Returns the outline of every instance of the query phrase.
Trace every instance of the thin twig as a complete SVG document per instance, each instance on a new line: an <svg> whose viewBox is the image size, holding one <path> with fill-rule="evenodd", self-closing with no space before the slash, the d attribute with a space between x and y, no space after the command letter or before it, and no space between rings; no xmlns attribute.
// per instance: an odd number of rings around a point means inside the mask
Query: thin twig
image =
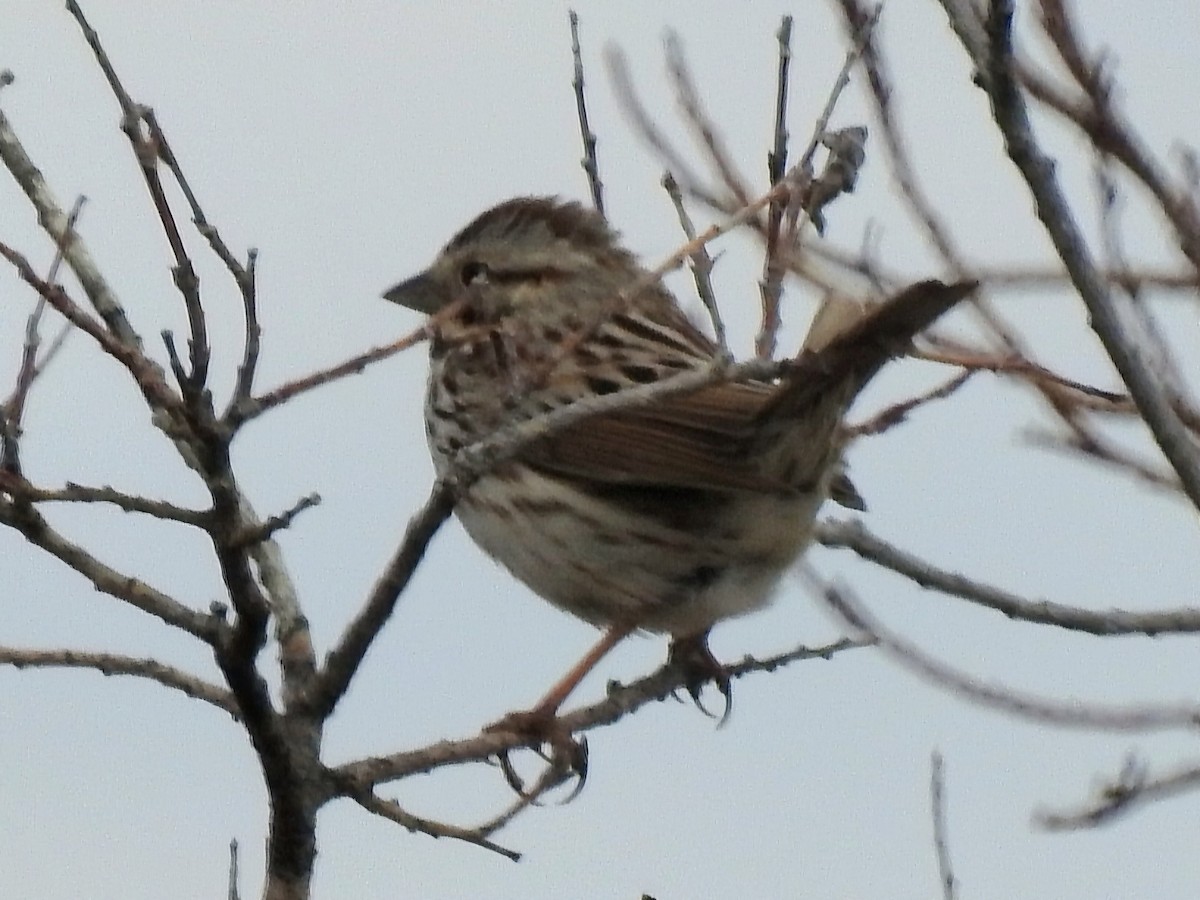
<svg viewBox="0 0 1200 900"><path fill-rule="evenodd" d="M660 282L663 276L679 267L683 261L690 258L697 250L719 237L755 219L761 211L778 197L790 195L795 186L790 175L763 194L731 213L722 221L711 226L695 238L680 247L658 266L645 274L619 293L610 307L602 309L591 324L569 336L559 346L556 354L549 359L544 374L548 375L554 364L570 354L604 322L613 315L624 311L642 291ZM759 363L768 362L760 359Z"/></svg>
<svg viewBox="0 0 1200 900"><path fill-rule="evenodd" d="M70 219L57 202L38 168L25 151L4 114L0 109L0 159L24 192L37 213L39 223L55 243L83 288L89 302L115 338L132 349L140 348L140 337L130 324L122 307L81 240L68 226Z"/></svg>
<svg viewBox="0 0 1200 900"><path fill-rule="evenodd" d="M917 647L887 630L843 587L825 583L810 574L820 599L848 625L859 633L875 640L884 652L901 666L937 686L973 702L1026 719L1064 727L1121 732L1147 732L1200 728L1200 708L1185 706L1155 706L1150 704L1123 706L1104 706L1073 701L1057 701L1019 692L1005 686L990 685L957 670L920 651Z"/></svg>
<svg viewBox="0 0 1200 900"><path fill-rule="evenodd" d="M227 896L227 900L239 900L239 846L236 838L230 840L229 849L229 866Z"/></svg>
<svg viewBox="0 0 1200 900"><path fill-rule="evenodd" d="M708 161L712 163L721 182L736 205L743 206L750 200L750 194L745 180L737 170L733 160L719 139L717 129L705 112L693 78L687 66L683 51L682 42L677 33L668 30L664 42L667 66L685 122L692 128L705 151Z"/></svg>
<svg viewBox="0 0 1200 900"><path fill-rule="evenodd" d="M1024 429L1023 436L1033 445L1052 450L1074 454L1082 454L1092 461L1111 468L1126 475L1131 475L1154 488L1178 496L1182 491L1182 485L1172 471L1160 465L1153 465L1139 458L1115 442L1101 438L1098 434L1073 432L1065 435L1056 434L1034 428Z"/></svg>
<svg viewBox="0 0 1200 900"><path fill-rule="evenodd" d="M815 155L829 129L829 125L841 95L850 82L850 75L853 68L862 58L868 47L882 11L882 6L877 6L867 14L852 37L851 45L844 56L842 66L826 98L825 104L814 124L810 138L795 167L811 173Z"/></svg>
<svg viewBox="0 0 1200 900"><path fill-rule="evenodd" d="M517 791L517 798L495 816L476 826L475 830L484 835L494 834L510 824L517 816L533 806L540 805L538 801L548 792L561 784L570 776L563 773L563 766L557 766L552 762L547 762L537 780L530 786Z"/></svg>
<svg viewBox="0 0 1200 900"><path fill-rule="evenodd" d="M580 164L586 173L594 207L602 217L606 217L603 199L603 187L599 172L597 152L597 137L590 127L587 109L583 66L578 27L578 14L573 10L569 10L569 18L573 64L573 83L580 133L585 152Z"/></svg>
<svg viewBox="0 0 1200 900"><path fill-rule="evenodd" d="M107 676L129 676L149 680L220 709L236 721L240 716L236 701L230 692L182 670L154 659L133 657L121 654L64 649L36 650L0 646L0 664L20 669L31 668L74 668L95 670Z"/></svg>
<svg viewBox="0 0 1200 900"><path fill-rule="evenodd" d="M102 349L125 367L133 377L152 409L179 410L179 398L166 383L161 369L140 350L140 341L129 343L104 327L72 300L60 286L51 284L39 277L24 256L6 244L0 241L0 254L12 264L20 277L73 325L93 338Z"/></svg>
<svg viewBox="0 0 1200 900"><path fill-rule="evenodd" d="M775 245L772 265L803 270L798 264L805 222L812 221L819 231L823 231L822 209L840 194L852 189L858 168L863 160L866 130L859 128L844 129L835 135L830 133L829 125L841 95L849 83L851 70L861 55L879 14L878 9L845 55L842 66L826 98L825 104L815 123L809 140L799 159L780 183L790 183L800 189L787 192L782 212L783 227ZM774 358L778 331L782 324L780 310L781 274L775 279L766 276L760 283L762 313L759 332L755 340L756 355L762 359ZM828 146L831 154L820 179L814 178L813 160L820 146Z"/></svg>
<svg viewBox="0 0 1200 900"><path fill-rule="evenodd" d="M90 581L95 588L192 635L210 644L219 639L220 623L208 615L193 610L172 597L125 573L112 568L81 547L67 540L50 526L43 516L30 505L17 508L10 504L0 503L0 524L14 528L30 542L44 550Z"/></svg>
<svg viewBox="0 0 1200 900"><path fill-rule="evenodd" d="M932 402L949 397L965 384L975 372L970 369L964 369L946 381L927 391L891 405L868 419L846 428L846 434L851 439L863 436L880 434L904 422L913 411Z"/></svg>
<svg viewBox="0 0 1200 900"><path fill-rule="evenodd" d="M251 400L260 351L261 331L257 314L257 250L251 249L248 253L245 269L239 269L240 275L239 283L243 300L244 337L242 362L238 366L237 378L226 417L229 418L229 410ZM212 230L213 240L219 241L214 228Z"/></svg>
<svg viewBox="0 0 1200 900"><path fill-rule="evenodd" d="M619 48L609 47L605 54L605 61L621 108L633 121L635 130L651 147L679 182L684 191L715 209L724 210L729 206L709 188L704 187L698 175L675 148L641 102L634 87L627 60Z"/></svg>
<svg viewBox="0 0 1200 900"><path fill-rule="evenodd" d="M929 242L956 278L979 278L953 240L952 231L942 219L919 181L892 102L892 84L882 46L872 35L868 35L861 58L874 107L875 121L882 134L887 157L901 196ZM942 0L953 28L978 65L986 43L973 2L969 0ZM1012 357L1032 360L1018 333L997 313L981 291L972 298L971 305L989 332ZM849 35L854 39L863 33L863 26L872 14L857 0L838 0ZM1039 391L1052 410L1066 421L1070 413L1044 387L1043 383L1035 381L1030 385Z"/></svg>
<svg viewBox="0 0 1200 900"><path fill-rule="evenodd" d="M1158 324L1136 282L1129 278L1130 266L1125 252L1118 218L1120 210L1120 196L1114 174L1115 165L1110 157L1098 151L1095 172L1098 197L1101 242L1107 270L1118 273L1113 283L1130 301L1130 305L1140 324L1140 332L1150 352L1148 363L1171 396L1171 402L1176 408L1185 404L1183 375Z"/></svg>
<svg viewBox="0 0 1200 900"><path fill-rule="evenodd" d="M316 660L308 620L301 608L295 582L289 573L282 550L271 536L262 536L264 523L244 494L238 493L236 520L242 533L256 534L260 537L246 548L256 568L256 576L268 598L282 676L282 697L285 707L290 710L297 697L306 691L315 674ZM310 505L310 500L320 500L316 495L309 495L293 507L295 514Z"/></svg>
<svg viewBox="0 0 1200 900"><path fill-rule="evenodd" d="M371 644L390 616L400 596L417 568L432 537L452 512L455 494L447 482L438 481L434 485L426 502L409 521L403 541L375 583L364 605L348 625L328 655L324 665L316 675L306 697L298 698L298 703L322 720L328 717L348 688Z"/></svg>
<svg viewBox="0 0 1200 900"><path fill-rule="evenodd" d="M1001 356L991 352L982 352L970 347L941 338L929 338L929 342L942 349L932 350L915 349L909 352L913 358L955 366L974 371L987 371L1018 376L1028 381L1037 381L1044 393L1047 385L1065 389L1101 401L1114 407L1132 403L1127 395L1096 387L1058 374L1022 356L1007 354Z"/></svg>
<svg viewBox="0 0 1200 900"><path fill-rule="evenodd" d="M1051 162L1042 152L1033 135L1025 103L1015 79L1011 40L1012 0L993 0L988 18L989 52L987 59L978 60L996 124L1004 136L1008 154L1024 178L1034 198L1038 217L1042 221L1090 314L1090 323L1128 388L1162 452L1180 478L1183 488L1193 505L1200 509L1200 449L1176 414L1168 397L1146 364L1140 347L1130 333L1127 316L1118 308L1099 273L1059 185Z"/></svg>
<svg viewBox="0 0 1200 900"><path fill-rule="evenodd" d="M730 353L725 327L712 285L711 276L713 261L705 245L701 244L690 257L690 267L699 298L705 307L712 323L716 340L722 352ZM675 208L682 229L689 243L693 242L696 237L695 227L684 205L683 197L678 184L673 175L669 171L664 174L661 182L670 197Z"/></svg>
<svg viewBox="0 0 1200 900"><path fill-rule="evenodd" d="M1034 822L1047 830L1074 830L1099 826L1135 809L1157 801L1200 789L1200 765L1194 763L1178 767L1174 771L1155 777L1149 775L1144 764L1131 757L1117 776L1099 788L1094 799L1076 809L1053 811L1043 809L1035 813Z"/></svg>
<svg viewBox="0 0 1200 900"><path fill-rule="evenodd" d="M210 513L206 510L194 510L170 503L119 491L109 486L91 487L69 482L63 488L55 489L40 488L22 479L0 474L0 490L18 499L32 503L47 502L110 503L127 512L141 513L163 520L174 521L205 529L210 525Z"/></svg>
<svg viewBox="0 0 1200 900"><path fill-rule="evenodd" d="M260 543L272 537L277 531L288 528L294 520L301 512L319 505L322 499L318 493L311 493L301 498L291 507L248 529L242 534L235 538L233 542L235 546L249 546Z"/></svg>
<svg viewBox="0 0 1200 900"><path fill-rule="evenodd" d="M1068 6L1058 0L1042 0L1039 20L1046 35L1075 80L1083 95L1077 102L1030 65L1015 63L1015 74L1035 98L1066 118L1087 135L1097 149L1117 160L1151 192L1164 216L1174 229L1180 249L1195 269L1200 273L1200 211L1185 188L1174 183L1164 166L1142 142L1116 108L1108 81L1100 65L1090 61L1069 14Z"/></svg>
<svg viewBox="0 0 1200 900"><path fill-rule="evenodd" d="M485 760L526 745L528 738L511 732L489 731L465 739L440 741L423 748L352 761L333 768L332 775L336 782L348 786L371 786L429 772L445 766L458 765ZM664 699L683 686L686 675L677 666L667 663L650 674L625 685L610 682L606 698L560 715L560 724L574 734L613 724L627 714L649 703ZM818 659L829 660L841 653L870 646L872 642L859 639L842 639L828 645L814 648L800 646L786 652L760 659L748 657L728 667L730 677L742 677L757 673L769 673L799 661Z"/></svg>
<svg viewBox="0 0 1200 900"><path fill-rule="evenodd" d="M67 9L79 26L122 110L121 128L129 140L175 261L172 272L174 282L184 300L190 331L189 346L190 370L179 386L189 395L198 396L206 384L210 353L205 315L199 292L199 279L185 246L157 169L158 162L167 146L165 138L147 107L135 102L124 87L96 32L87 20L76 0L67 0ZM148 131L143 133L143 123Z"/></svg>
<svg viewBox="0 0 1200 900"><path fill-rule="evenodd" d="M943 900L956 900L957 890L949 849L946 815L944 761L940 752L935 750L931 755L930 797L934 844L940 881L942 888Z"/></svg>
<svg viewBox="0 0 1200 900"><path fill-rule="evenodd" d="M859 520L836 520L819 522L816 539L825 547L851 550L865 560L901 575L924 588L960 598L1001 613L1011 619L1045 625L1098 636L1157 635L1174 633L1187 634L1200 632L1200 609L1186 607L1150 612L1132 612L1120 609L1097 611L1044 600L1028 600L1018 595L937 566L875 536Z"/></svg>
<svg viewBox="0 0 1200 900"><path fill-rule="evenodd" d="M771 358L774 354L773 337L779 326L770 329L770 324L780 322L779 306L782 294L783 277L787 269L780 252L781 227L787 203L785 198L781 197L771 203L768 211L763 270L760 282L761 318L760 338L756 343L756 353L762 358ZM793 22L792 16L784 15L776 35L779 48L776 89L775 115L772 148L767 155L768 182L772 185L781 182L787 170L787 148L788 134L786 126L789 71L792 55L790 42Z"/></svg>
<svg viewBox="0 0 1200 900"><path fill-rule="evenodd" d="M333 366L283 384L257 397L235 400L225 414L225 420L235 427L287 402L298 395L347 376L361 373L371 364L390 357L427 339L429 335L429 322L389 344L372 348Z"/></svg>
<svg viewBox="0 0 1200 900"><path fill-rule="evenodd" d="M46 304L46 298L39 294L32 312L27 320L22 358L13 392L0 409L4 441L0 465L11 472L19 471L19 454L18 443L26 400L33 383L60 346L69 327L60 332L46 354L39 359L40 337L40 323ZM71 208L64 233L64 238L73 235L86 198L80 194ZM63 255L63 242L59 240L56 244L55 253L45 280L49 283L55 283Z"/></svg>
<svg viewBox="0 0 1200 900"><path fill-rule="evenodd" d="M411 832L420 833L436 838L447 838L462 841L496 853L514 862L520 861L522 854L491 841L481 829L464 828L417 816L407 812L395 801L378 797L368 788L349 795L363 808L374 814L399 824Z"/></svg>
<svg viewBox="0 0 1200 900"><path fill-rule="evenodd" d="M478 476L511 457L532 440L542 438L599 414L646 405L675 394L688 393L718 382L746 379L770 380L796 364L792 361L775 362L757 359L734 365L720 356L703 368L681 372L656 382L638 385L609 394L592 395L542 415L500 428L485 438L459 451L451 477L459 491L465 490Z"/></svg>

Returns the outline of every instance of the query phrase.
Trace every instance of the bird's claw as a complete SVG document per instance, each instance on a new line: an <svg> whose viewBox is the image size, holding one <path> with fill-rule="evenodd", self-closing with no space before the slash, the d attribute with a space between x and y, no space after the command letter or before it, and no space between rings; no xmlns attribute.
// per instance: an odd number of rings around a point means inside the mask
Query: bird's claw
<svg viewBox="0 0 1200 900"><path fill-rule="evenodd" d="M677 639L670 646L669 663L679 669L683 677L683 685L697 708L707 716L718 720L717 727L723 727L729 719L732 709L732 689L728 669L714 657L703 636L697 638ZM705 706L701 698L703 687L712 681L725 699L722 714L718 717Z"/></svg>
<svg viewBox="0 0 1200 900"><path fill-rule="evenodd" d="M484 733L507 733L517 735L548 764L548 769L534 791L530 792L513 765L507 749L499 753L499 765L507 784L523 799L536 805L538 796L547 789L571 777L576 777L576 785L562 803L569 803L581 792L586 782L588 771L588 745L585 737L576 739L554 714L533 710L511 713L484 728Z"/></svg>

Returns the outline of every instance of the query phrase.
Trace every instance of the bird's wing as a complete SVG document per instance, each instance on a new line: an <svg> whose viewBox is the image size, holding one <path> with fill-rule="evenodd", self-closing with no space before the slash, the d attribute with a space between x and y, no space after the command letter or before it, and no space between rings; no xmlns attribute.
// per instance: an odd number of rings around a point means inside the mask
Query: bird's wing
<svg viewBox="0 0 1200 900"><path fill-rule="evenodd" d="M876 308L818 350L805 352L779 384L744 382L715 384L687 394L665 396L646 405L587 418L531 445L520 455L525 461L549 472L613 484L725 491L777 492L808 488L824 471L839 422L850 402L887 359L905 351L914 336L974 289L974 283L946 285L933 281L918 283ZM770 446L774 461L766 464L759 450Z"/></svg>
<svg viewBox="0 0 1200 900"><path fill-rule="evenodd" d="M731 491L784 491L790 486L762 474L747 449L753 435L752 427L762 408L768 403L776 388L763 383L728 383L709 386L688 394L666 396L647 406L590 417L553 434L531 446L520 456L541 469L568 476L618 484Z"/></svg>

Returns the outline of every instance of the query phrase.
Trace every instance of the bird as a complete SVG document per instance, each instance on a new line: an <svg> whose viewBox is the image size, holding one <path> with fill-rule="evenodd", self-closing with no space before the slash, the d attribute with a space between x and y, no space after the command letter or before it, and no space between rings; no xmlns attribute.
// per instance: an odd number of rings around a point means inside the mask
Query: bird
<svg viewBox="0 0 1200 900"><path fill-rule="evenodd" d="M547 602L605 630L597 644L530 709L504 717L494 728L546 735L566 698L603 655L632 632L665 633L694 699L700 684L713 679L729 701L728 676L706 647L708 632L718 622L760 610L771 602L781 579L810 543L818 510L833 492L851 506L860 502L842 467L843 419L854 398L888 360L909 350L913 337L974 290L973 282L948 284L932 280L916 283L879 304L816 350L803 351L773 379L733 378L600 413L539 435L476 479L457 499L455 514L476 545ZM713 367L723 351L686 313L660 280L652 277L602 216L574 201L523 195L483 211L449 240L428 268L384 291L383 298L429 316L430 360L424 414L427 443L438 476L451 476L461 452L505 428L581 402Z"/></svg>

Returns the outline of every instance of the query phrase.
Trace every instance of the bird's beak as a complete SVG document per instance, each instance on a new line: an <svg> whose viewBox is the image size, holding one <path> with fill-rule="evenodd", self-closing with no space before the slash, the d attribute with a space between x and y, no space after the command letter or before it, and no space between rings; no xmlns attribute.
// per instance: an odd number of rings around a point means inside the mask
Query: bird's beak
<svg viewBox="0 0 1200 900"><path fill-rule="evenodd" d="M435 314L444 304L444 298L434 281L425 272L394 285L382 294L383 298L415 311L427 314Z"/></svg>

